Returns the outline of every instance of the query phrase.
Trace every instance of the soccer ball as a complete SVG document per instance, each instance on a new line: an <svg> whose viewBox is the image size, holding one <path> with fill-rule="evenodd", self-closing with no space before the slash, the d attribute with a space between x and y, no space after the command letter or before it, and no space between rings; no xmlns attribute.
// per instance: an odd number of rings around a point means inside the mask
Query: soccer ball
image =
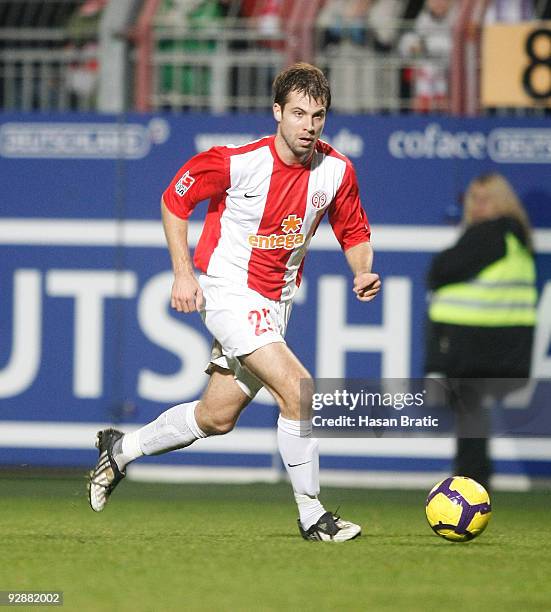
<svg viewBox="0 0 551 612"><path fill-rule="evenodd" d="M448 540L456 542L462 542L470 540L481 534L487 526L491 516L491 505L488 493L482 485L470 478L461 476L454 476L446 479L435 485L428 495L425 506L426 516L429 524L435 533Z"/></svg>

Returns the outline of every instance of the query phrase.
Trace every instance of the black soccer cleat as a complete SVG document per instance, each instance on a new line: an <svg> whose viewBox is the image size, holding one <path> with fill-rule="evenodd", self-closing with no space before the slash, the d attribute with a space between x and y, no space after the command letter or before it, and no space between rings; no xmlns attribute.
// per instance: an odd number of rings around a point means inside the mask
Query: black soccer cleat
<svg viewBox="0 0 551 612"><path fill-rule="evenodd" d="M125 472L119 469L113 457L113 446L124 434L120 431L110 428L98 432L96 440L96 446L99 451L99 456L98 461L94 469L89 473L88 492L89 502L92 509L97 512L102 511L107 503L111 494L120 481L126 476Z"/></svg>
<svg viewBox="0 0 551 612"><path fill-rule="evenodd" d="M361 527L348 521L343 520L329 511L322 515L318 521L307 530L303 528L299 518L298 525L300 533L305 540L314 541L330 541L341 542L351 540L357 537L361 534Z"/></svg>

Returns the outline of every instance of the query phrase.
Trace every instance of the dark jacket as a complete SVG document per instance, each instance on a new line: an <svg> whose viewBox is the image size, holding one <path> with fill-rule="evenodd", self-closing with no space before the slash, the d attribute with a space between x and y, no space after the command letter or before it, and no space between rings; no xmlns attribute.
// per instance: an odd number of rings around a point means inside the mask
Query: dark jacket
<svg viewBox="0 0 551 612"><path fill-rule="evenodd" d="M482 327L434 322L427 319L425 372L438 372L454 378L522 378L529 376L534 326ZM508 216L470 226L459 239L455 246L440 253L433 260L428 274L427 283L431 291L450 284L472 280L484 269L506 255L506 234L513 233L525 246L527 241L524 229L518 221Z"/></svg>

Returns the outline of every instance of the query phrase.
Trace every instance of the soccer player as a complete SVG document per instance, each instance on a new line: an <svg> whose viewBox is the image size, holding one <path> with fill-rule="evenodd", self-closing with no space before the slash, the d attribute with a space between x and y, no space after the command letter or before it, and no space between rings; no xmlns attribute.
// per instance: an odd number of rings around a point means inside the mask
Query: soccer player
<svg viewBox="0 0 551 612"><path fill-rule="evenodd" d="M353 292L360 301L373 300L381 285L378 275L371 272L372 254L368 221L360 202L356 174L350 161L320 139L331 100L330 86L322 71L311 65L299 62L280 73L275 79L273 111L277 126L276 134L242 146L217 146L192 158L180 169L164 193L161 202L163 224L174 271L171 306L181 313L199 312L214 338L207 386L199 400L172 407L141 429L127 435L112 428L98 432L99 460L89 480L89 502L94 511L102 511L114 489L125 475L125 466L139 457L187 447L199 438L231 432L241 412L264 385L274 397L280 409L277 434L279 450L291 482L299 512L298 527L304 539L319 541L347 541L359 535L362 528L327 511L319 500L319 461L317 440L313 439L310 408L314 384L309 373L285 343L284 337L294 295L299 285L306 251L315 230L326 213L354 276ZM210 198L207 215L192 262L201 274L196 278L187 244L188 218L197 203Z"/></svg>

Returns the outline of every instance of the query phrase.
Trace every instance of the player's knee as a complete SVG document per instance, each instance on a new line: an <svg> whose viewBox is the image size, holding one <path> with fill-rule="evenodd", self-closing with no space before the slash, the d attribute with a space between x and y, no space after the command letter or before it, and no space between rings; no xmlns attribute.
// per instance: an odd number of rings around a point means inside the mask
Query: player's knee
<svg viewBox="0 0 551 612"><path fill-rule="evenodd" d="M209 435L222 435L228 433L234 429L236 423L236 419L222 415L212 415L204 425L204 431Z"/></svg>
<svg viewBox="0 0 551 612"><path fill-rule="evenodd" d="M195 414L197 422L202 431L208 436L225 434L233 430L242 410L248 402L239 397L239 401L235 401L235 398L225 397L221 392L211 397L202 397L196 409Z"/></svg>
<svg viewBox="0 0 551 612"><path fill-rule="evenodd" d="M221 435L226 434L233 430L235 426L235 421L231 420L221 420L215 422L216 434Z"/></svg>

